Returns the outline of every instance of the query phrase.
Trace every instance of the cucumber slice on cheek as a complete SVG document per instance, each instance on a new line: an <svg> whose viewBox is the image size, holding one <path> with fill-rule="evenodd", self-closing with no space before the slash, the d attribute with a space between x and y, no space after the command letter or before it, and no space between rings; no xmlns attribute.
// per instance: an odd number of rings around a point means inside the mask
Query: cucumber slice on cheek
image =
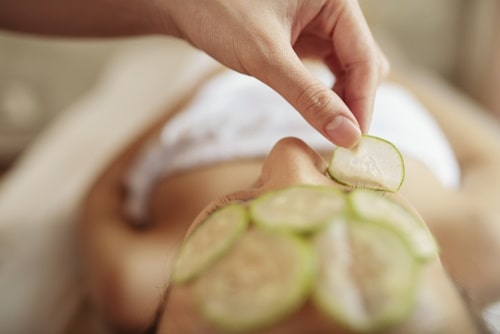
<svg viewBox="0 0 500 334"><path fill-rule="evenodd" d="M228 254L195 282L195 291L203 314L215 324L226 330L235 331L248 331L278 322L299 308L309 294L315 270L315 262L311 249L304 240L290 234L273 232L266 230L255 228L248 231L231 250Z"/></svg>
<svg viewBox="0 0 500 334"><path fill-rule="evenodd" d="M358 332L367 332L381 329L401 322L409 313L414 302L417 277L419 267L403 239L396 232L381 225L353 218L347 218L343 217L329 226L324 232L317 235L314 242L319 261L319 272L313 297L317 306L326 313L347 327Z"/></svg>
<svg viewBox="0 0 500 334"><path fill-rule="evenodd" d="M247 229L249 217L246 208L238 204L231 204L216 212L206 219L193 233L185 242L177 255L174 265L171 280L175 283L182 283L194 278L224 255L227 251Z"/></svg>
<svg viewBox="0 0 500 334"><path fill-rule="evenodd" d="M432 235L421 218L393 200L376 191L364 189L356 189L349 194L348 198L356 215L364 219L372 220L386 225L399 231L404 235L416 257L424 261L434 257L439 253L438 247Z"/></svg>

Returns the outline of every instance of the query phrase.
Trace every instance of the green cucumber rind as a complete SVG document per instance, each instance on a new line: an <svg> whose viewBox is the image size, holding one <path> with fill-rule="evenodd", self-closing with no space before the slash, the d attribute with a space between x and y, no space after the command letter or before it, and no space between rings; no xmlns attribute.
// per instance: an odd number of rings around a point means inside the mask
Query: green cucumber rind
<svg viewBox="0 0 500 334"><path fill-rule="evenodd" d="M229 204L206 218L193 232L187 239L180 248L175 259L170 280L173 284L184 284L196 278L209 268L231 249L236 242L248 228L250 220L248 210L243 206L239 204ZM239 210L241 215L240 219L235 222L235 228L229 238L226 242L220 241L217 243L218 249L202 264L186 272L186 270L182 271L178 266L183 265L179 262L182 260L183 252L188 246L188 244L196 234L203 232L203 224L210 224L210 220L213 215L221 213L226 210Z"/></svg>
<svg viewBox="0 0 500 334"><path fill-rule="evenodd" d="M346 196L340 189L328 186L322 186L302 184L276 190L269 192L267 192L252 201L249 206L250 218L254 224L260 227L268 229L281 230L285 232L311 233L322 229L335 215L332 215L316 221L308 221L307 223L300 226L294 225L287 225L285 221L277 224L273 223L270 223L257 212L258 206L263 202L269 200L269 198L290 190L302 189L311 190L315 190L332 194L343 201L343 208L335 213L337 214L343 213L347 205Z"/></svg>
<svg viewBox="0 0 500 334"><path fill-rule="evenodd" d="M341 147L335 147L332 154L332 157L328 166L327 171L328 174L332 179L340 184L353 188L363 188L375 190L380 190L392 192L396 192L400 190L401 187L404 182L406 176L406 172L405 168L404 159L400 151L394 144L387 140L383 138L371 135L363 134L360 139L372 139L383 142L393 147L399 158L401 162L402 166L402 174L400 182L397 186L392 188L376 184L365 184L359 185L355 182L351 182L350 180L344 180L335 175L335 171L332 167L332 163L335 157L336 153L340 149L346 149Z"/></svg>
<svg viewBox="0 0 500 334"><path fill-rule="evenodd" d="M412 281L409 285L405 293L398 298L404 298L407 302L392 313L387 315L372 322L363 324L353 322L345 312L341 306L337 307L333 306L327 299L325 295L319 288L319 284L313 289L311 297L314 305L328 317L349 329L353 330L357 333L370 333L382 331L398 324L408 318L415 305L420 278L420 273L422 265L419 261L415 260L412 267L412 271L409 277L413 277ZM401 237L397 231L385 225L370 221L354 218L357 221L353 224L371 224L392 233L397 237L402 239L402 243L408 252L412 254L407 243ZM348 213L344 218L348 221L353 218ZM321 267L321 262L317 264ZM331 223L335 224L336 222Z"/></svg>
<svg viewBox="0 0 500 334"><path fill-rule="evenodd" d="M281 300L281 306L272 308L272 311L261 315L258 319L238 321L233 317L229 316L221 316L213 313L209 308L204 305L203 296L198 292L196 296L196 302L202 315L211 323L220 329L234 333L245 332L250 332L275 325L288 316L299 310L305 302L310 296L316 279L317 269L317 262L314 251L309 243L298 235L263 229L257 227L256 229L269 233L275 234L281 237L285 237L293 244L293 248L297 250L298 258L297 263L303 263L303 268L302 275L293 286L296 288L292 291L284 292L284 296L288 298L286 301ZM204 277L201 277L197 283L201 281Z"/></svg>
<svg viewBox="0 0 500 334"><path fill-rule="evenodd" d="M399 203L388 197L383 195L383 191L377 190L359 188L354 190L347 195L347 206L351 213L356 217L363 220L368 220L374 223L382 225L394 231L405 241L415 257L420 261L425 262L439 255L440 252L438 244L430 231L426 226L422 219L410 210ZM356 200L352 197L361 192L377 194L392 205L398 206L398 208L405 212L409 217L413 218L414 222L424 231L425 235L433 246L433 250L426 252L422 252L415 246L414 241L409 233L404 233L404 230L400 229L393 223L389 223L388 221L381 218L369 217L361 213L354 201Z"/></svg>

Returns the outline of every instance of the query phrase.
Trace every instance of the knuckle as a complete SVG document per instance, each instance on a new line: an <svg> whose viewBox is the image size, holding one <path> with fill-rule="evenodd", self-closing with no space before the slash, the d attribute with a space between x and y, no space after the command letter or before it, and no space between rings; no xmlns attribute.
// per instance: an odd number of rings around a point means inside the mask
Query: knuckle
<svg viewBox="0 0 500 334"><path fill-rule="evenodd" d="M388 60L382 55L378 56L373 56L363 61L352 63L348 69L348 73L357 72L360 77L365 78L369 80L373 80L378 81L386 76L389 72L390 68L390 64Z"/></svg>
<svg viewBox="0 0 500 334"><path fill-rule="evenodd" d="M365 72L367 77L370 78L377 78L381 75L381 71L380 62L375 58L371 58L365 65Z"/></svg>
<svg viewBox="0 0 500 334"><path fill-rule="evenodd" d="M297 101L298 109L302 111L305 115L314 119L320 119L324 118L327 114L328 109L331 109L331 92L320 84L312 84L305 89L300 95Z"/></svg>
<svg viewBox="0 0 500 334"><path fill-rule="evenodd" d="M274 68L279 68L284 59L284 48L279 45L267 36L264 35L257 38L244 45L243 44L241 49L246 50L241 55L248 73L253 75L258 74L261 76L265 76L266 72Z"/></svg>
<svg viewBox="0 0 500 334"><path fill-rule="evenodd" d="M370 55L366 55L362 60L356 61L349 63L346 67L346 73L352 73L356 72L364 76L368 77L372 77L376 75L379 71L379 62L377 57Z"/></svg>

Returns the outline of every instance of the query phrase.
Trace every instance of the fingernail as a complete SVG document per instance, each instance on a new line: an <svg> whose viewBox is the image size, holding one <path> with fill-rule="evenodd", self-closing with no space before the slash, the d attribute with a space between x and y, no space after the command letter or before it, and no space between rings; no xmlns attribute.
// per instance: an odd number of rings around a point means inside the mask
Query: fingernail
<svg viewBox="0 0 500 334"><path fill-rule="evenodd" d="M326 134L334 144L340 146L349 148L354 147L357 143L361 134L359 127L346 117L339 115L334 118L326 127L325 130Z"/></svg>

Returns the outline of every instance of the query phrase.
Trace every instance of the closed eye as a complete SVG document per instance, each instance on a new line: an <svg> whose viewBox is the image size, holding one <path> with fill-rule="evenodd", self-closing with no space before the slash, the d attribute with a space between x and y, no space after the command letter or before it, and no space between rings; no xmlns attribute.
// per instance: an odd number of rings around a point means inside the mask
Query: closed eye
<svg viewBox="0 0 500 334"><path fill-rule="evenodd" d="M225 195L214 201L206 208L204 213L202 216L202 220L209 216L211 214L225 206L231 203L244 203L256 197L258 192L255 190L244 190Z"/></svg>

